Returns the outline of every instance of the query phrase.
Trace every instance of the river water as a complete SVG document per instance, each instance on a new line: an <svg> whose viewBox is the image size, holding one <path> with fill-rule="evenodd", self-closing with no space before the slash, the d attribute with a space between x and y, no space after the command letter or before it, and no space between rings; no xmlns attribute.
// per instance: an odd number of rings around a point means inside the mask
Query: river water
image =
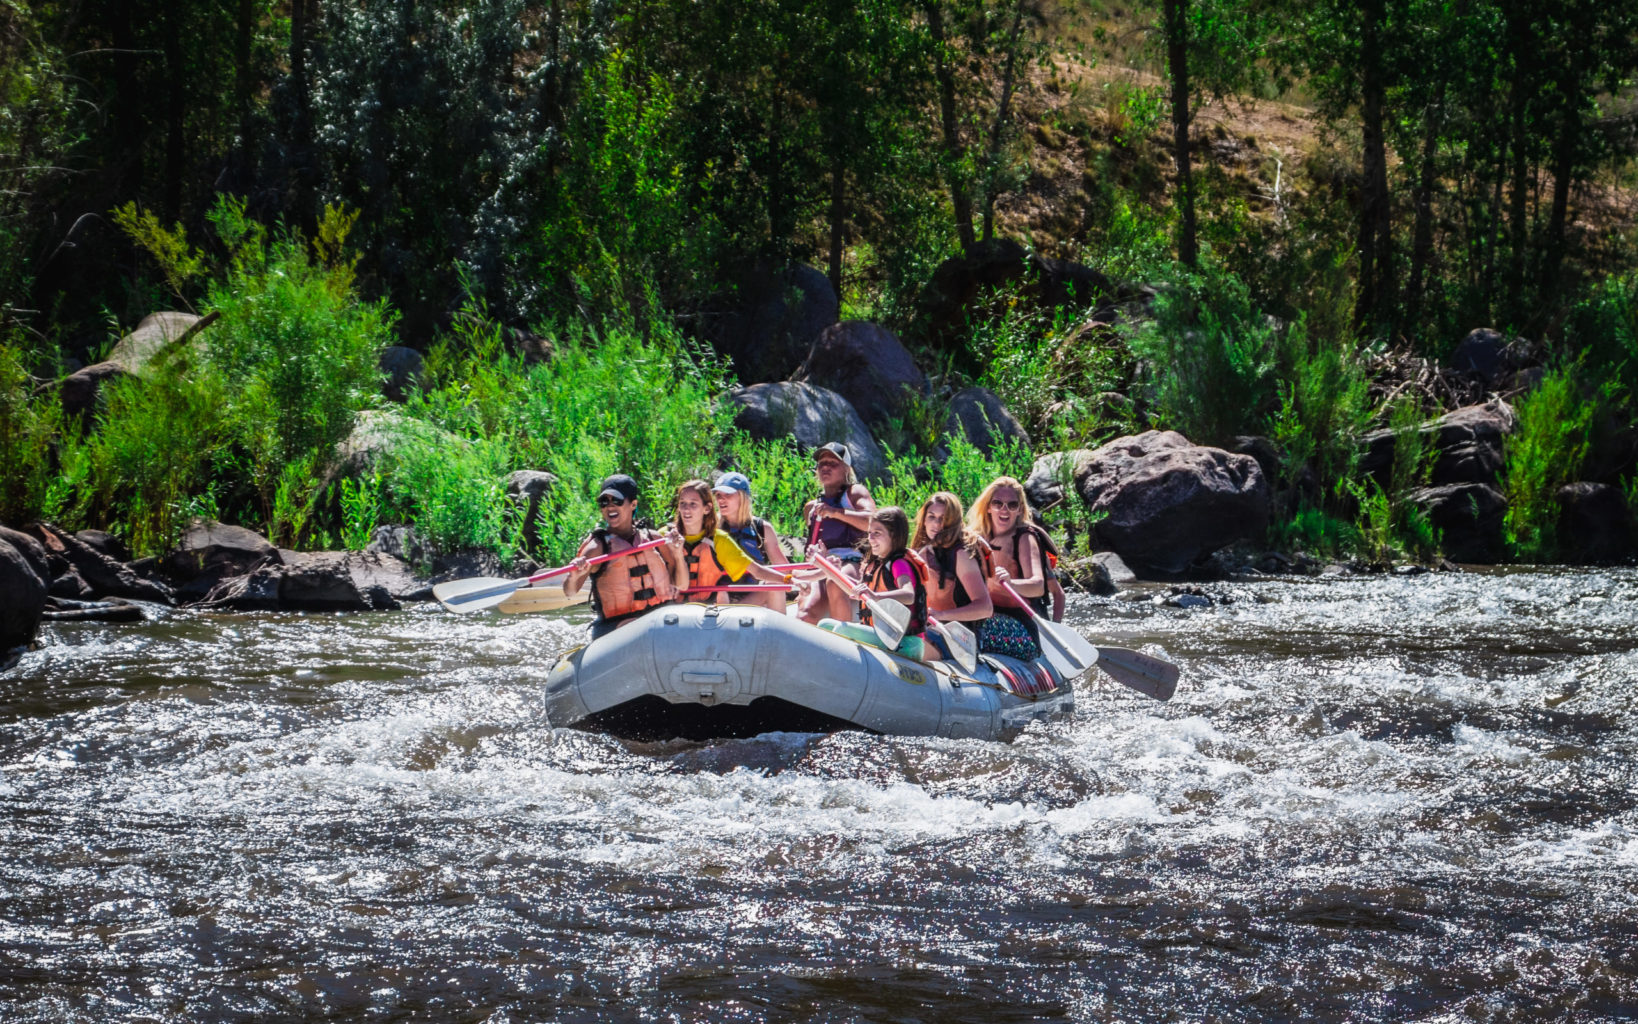
<svg viewBox="0 0 1638 1024"><path fill-rule="evenodd" d="M453 618L432 608L353 616L169 614L142 626L58 625L0 683L0 1013L4 1021L334 1020L1401 1021L1617 1020L1638 1010L1638 577L1629 570L1270 581L1223 586L1232 603L1193 612L1156 606L1142 590L1112 599L1072 598L1071 621L1096 638L1177 660L1185 674L1174 701L1160 705L1103 679L1082 680L1073 717L1034 725L1012 744L859 735L776 735L719 744L635 744L548 728L539 698L553 656L577 640L583 616Z"/></svg>

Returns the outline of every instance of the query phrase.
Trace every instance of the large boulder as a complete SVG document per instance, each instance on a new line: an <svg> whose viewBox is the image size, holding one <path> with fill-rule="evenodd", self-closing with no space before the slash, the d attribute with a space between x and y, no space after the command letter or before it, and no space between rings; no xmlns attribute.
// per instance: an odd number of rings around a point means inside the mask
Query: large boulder
<svg viewBox="0 0 1638 1024"><path fill-rule="evenodd" d="M835 391L849 401L867 423L878 426L904 413L911 396L925 396L928 381L895 334L880 325L864 321L846 321L827 328L816 337L804 361L791 378Z"/></svg>
<svg viewBox="0 0 1638 1024"><path fill-rule="evenodd" d="M1027 449L1030 443L1029 434L992 391L981 386L970 386L959 391L952 397L945 427L946 434L960 435L986 454L992 453L998 445L1007 441L1017 442Z"/></svg>
<svg viewBox="0 0 1638 1024"><path fill-rule="evenodd" d="M794 438L801 446L810 450L830 441L839 441L848 447L857 476L876 479L886 472L886 457L854 407L842 396L825 388L806 383L789 381L759 384L730 391L723 400L735 409L735 425L757 439Z"/></svg>
<svg viewBox="0 0 1638 1024"><path fill-rule="evenodd" d="M1609 484L1581 481L1565 485L1556 494L1559 510L1557 534L1564 556L1570 561L1589 564L1613 564L1631 559L1635 552L1634 525L1624 492Z"/></svg>
<svg viewBox="0 0 1638 1024"><path fill-rule="evenodd" d="M761 266L745 274L732 294L719 297L700 317L700 335L731 360L737 378L747 384L787 379L801 364L819 333L837 321L839 309L838 297L828 278L813 267L797 265L775 271Z"/></svg>
<svg viewBox="0 0 1638 1024"><path fill-rule="evenodd" d="M26 533L0 525L0 542L8 543L18 551L28 562L34 572L42 582L48 584L52 578L51 564L43 545L35 538Z"/></svg>
<svg viewBox="0 0 1638 1024"><path fill-rule="evenodd" d="M1150 432L1123 438L1081 456L1073 453L1072 476L1075 489L1093 515L1102 514L1093 531L1099 545L1116 552L1135 571L1171 575L1183 572L1199 560L1232 542L1261 534L1266 528L1270 512L1270 487L1255 458L1193 444L1178 432Z"/></svg>
<svg viewBox="0 0 1638 1024"><path fill-rule="evenodd" d="M249 529L200 518L193 520L184 531L177 548L162 561L161 568L168 576L182 584L177 591L178 600L197 601L206 597L222 579L247 574L265 565L282 563L278 549L262 536Z"/></svg>
<svg viewBox="0 0 1638 1024"><path fill-rule="evenodd" d="M77 418L82 429L88 429L92 425L103 387L109 383L133 375L120 362L104 361L79 369L65 378L57 385L62 409L65 416Z"/></svg>
<svg viewBox="0 0 1638 1024"><path fill-rule="evenodd" d="M936 268L918 302L931 343L939 347L954 350L964 348L971 332L969 320L983 313L984 302L997 288L1015 286L1025 299L1042 308L1065 306L1076 308L1088 307L1114 297L1115 288L1106 276L1077 263L1038 256L1013 239L994 239L974 243L961 255L946 260Z"/></svg>
<svg viewBox="0 0 1638 1024"><path fill-rule="evenodd" d="M189 313L164 311L153 313L144 318L134 330L120 339L109 354L107 361L118 365L126 371L139 376L146 376L158 359L168 358L219 317L219 313L213 312L204 317Z"/></svg>
<svg viewBox="0 0 1638 1024"><path fill-rule="evenodd" d="M1505 552L1503 530L1506 502L1500 490L1488 483L1467 482L1434 486L1413 490L1407 499L1423 513L1441 534L1441 547L1448 558L1458 562L1493 563L1501 559Z"/></svg>
<svg viewBox="0 0 1638 1024"><path fill-rule="evenodd" d="M204 602L205 607L237 610L348 611L397 610L402 601L430 599L430 586L416 577L407 563L390 555L341 551L301 552L279 551L280 562L263 565L249 573L224 579L211 590Z"/></svg>
<svg viewBox="0 0 1638 1024"><path fill-rule="evenodd" d="M1499 398L1485 403L1463 407L1424 423L1416 429L1425 444L1430 444L1436 452L1431 470L1430 483L1435 486L1469 483L1496 484L1505 464L1505 439L1516 428L1516 418L1510 406ZM1368 433L1362 439L1361 472L1369 476L1386 490L1389 486L1397 440L1394 430L1384 429Z"/></svg>
<svg viewBox="0 0 1638 1024"><path fill-rule="evenodd" d="M5 654L13 649L31 643L36 635L45 607L47 595L46 581L38 575L30 559L7 541L0 539L0 665L4 664Z"/></svg>

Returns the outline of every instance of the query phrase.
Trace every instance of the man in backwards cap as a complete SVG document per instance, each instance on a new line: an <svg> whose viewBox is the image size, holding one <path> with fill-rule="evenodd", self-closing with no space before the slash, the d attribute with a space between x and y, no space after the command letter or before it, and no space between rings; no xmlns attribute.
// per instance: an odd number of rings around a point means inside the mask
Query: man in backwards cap
<svg viewBox="0 0 1638 1024"><path fill-rule="evenodd" d="M687 567L663 545L593 566L587 564L591 558L627 551L663 537L657 531L637 526L634 518L639 494L636 482L626 474L616 474L604 480L596 500L602 521L582 542L564 584L564 593L572 597L589 576L593 584L591 598L594 614L590 635L594 640L651 609L672 602L686 584Z"/></svg>

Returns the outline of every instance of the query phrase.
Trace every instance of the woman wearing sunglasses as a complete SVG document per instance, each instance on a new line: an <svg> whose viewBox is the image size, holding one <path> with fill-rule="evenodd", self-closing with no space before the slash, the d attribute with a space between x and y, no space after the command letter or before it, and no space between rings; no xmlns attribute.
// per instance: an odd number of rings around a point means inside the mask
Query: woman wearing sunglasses
<svg viewBox="0 0 1638 1024"><path fill-rule="evenodd" d="M687 585L687 568L669 547L648 550L629 557L588 568L587 559L624 550L661 538L657 532L637 525L635 516L639 489L633 479L625 474L617 474L604 480L597 501L602 522L583 540L563 587L565 595L574 596L589 576L592 581L593 620L590 627L593 640L655 607L675 601L678 591Z"/></svg>
<svg viewBox="0 0 1638 1024"><path fill-rule="evenodd" d="M1026 526L1031 514L1022 484L1010 477L999 477L987 486L974 502L968 521L969 528L988 542L991 556L989 591L996 613L980 634L980 649L1030 659L1041 655L1033 621L1005 585L1043 612L1047 590L1042 549L1034 533Z"/></svg>
<svg viewBox="0 0 1638 1024"><path fill-rule="evenodd" d="M847 446L833 441L816 448L813 453L815 473L822 495L806 504L804 514L809 530L809 546L841 563L843 572L851 579L858 580L866 532L876 505L868 489L858 481ZM839 586L820 580L812 586L800 605L800 616L805 622L816 623L826 617L844 621L852 620L856 606Z"/></svg>

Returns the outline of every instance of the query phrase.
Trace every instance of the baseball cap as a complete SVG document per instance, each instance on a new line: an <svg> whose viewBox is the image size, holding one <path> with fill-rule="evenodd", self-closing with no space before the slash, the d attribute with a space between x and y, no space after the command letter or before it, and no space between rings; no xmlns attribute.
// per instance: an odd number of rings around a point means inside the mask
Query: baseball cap
<svg viewBox="0 0 1638 1024"><path fill-rule="evenodd" d="M845 465L851 466L851 458L847 447L839 442L832 441L820 446L814 450L813 454L816 461L820 458L821 453L828 453L832 455Z"/></svg>
<svg viewBox="0 0 1638 1024"><path fill-rule="evenodd" d="M608 477L603 482L598 496L609 494L615 495L623 501L635 501L639 495L637 483L630 476L623 474L616 474Z"/></svg>
<svg viewBox="0 0 1638 1024"><path fill-rule="evenodd" d="M737 472L727 472L720 475L712 488L713 493L729 493L735 491L750 494L750 482L744 474Z"/></svg>

